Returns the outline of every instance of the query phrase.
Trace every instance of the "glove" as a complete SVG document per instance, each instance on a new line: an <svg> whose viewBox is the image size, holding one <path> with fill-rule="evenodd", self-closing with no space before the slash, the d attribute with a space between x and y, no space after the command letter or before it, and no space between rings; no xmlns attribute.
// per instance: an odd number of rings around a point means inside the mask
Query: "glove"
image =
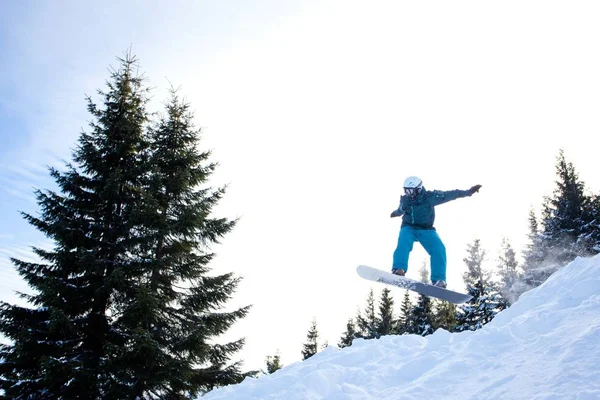
<svg viewBox="0 0 600 400"><path fill-rule="evenodd" d="M471 195L478 192L481 187L483 186L481 185L476 185L472 187L468 190Z"/></svg>
<svg viewBox="0 0 600 400"><path fill-rule="evenodd" d="M390 218L398 217L402 215L403 214L399 213L397 209L395 210L391 213Z"/></svg>

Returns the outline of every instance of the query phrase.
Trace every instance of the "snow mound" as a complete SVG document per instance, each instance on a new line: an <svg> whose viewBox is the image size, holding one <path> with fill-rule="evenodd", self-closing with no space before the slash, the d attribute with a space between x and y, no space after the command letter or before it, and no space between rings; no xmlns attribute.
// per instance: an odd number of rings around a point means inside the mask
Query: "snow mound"
<svg viewBox="0 0 600 400"><path fill-rule="evenodd" d="M596 400L600 398L600 255L590 258L578 258L554 274L542 285L522 295L520 299L508 309L498 314L494 320L478 331L455 333L439 330L427 337L413 335L387 336L377 340L355 340L351 347L340 349L331 346L305 361L292 364L272 374L255 379L247 379L240 384L217 389L203 396L204 400L232 399L241 400L310 400L314 399L343 400L458 399Z"/></svg>

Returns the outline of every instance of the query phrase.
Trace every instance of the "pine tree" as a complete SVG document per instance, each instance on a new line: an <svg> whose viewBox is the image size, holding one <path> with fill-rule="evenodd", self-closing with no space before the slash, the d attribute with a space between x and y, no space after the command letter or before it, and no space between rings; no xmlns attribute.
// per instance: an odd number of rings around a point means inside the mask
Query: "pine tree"
<svg viewBox="0 0 600 400"><path fill-rule="evenodd" d="M463 275L463 281L468 285L475 286L475 283L481 282L481 287L485 286L490 281L490 273L483 268L483 264L486 254L485 250L481 246L480 239L475 239L472 244L467 245L467 250L468 256L462 260L467 264L467 270Z"/></svg>
<svg viewBox="0 0 600 400"><path fill-rule="evenodd" d="M555 167L557 178L553 195L545 197L542 207L541 227L539 227L530 213L530 243L525 253L523 268L523 285L521 292L540 285L553 273L559 268L571 261L577 256L590 256L600 252L600 200L595 196L585 195L585 185L579 178L572 163L566 160L563 150L560 150Z"/></svg>
<svg viewBox="0 0 600 400"><path fill-rule="evenodd" d="M539 225L538 220L536 217L535 211L532 208L529 213L529 232L527 236L529 241L523 253L523 256L525 264L532 264L532 265L541 263L544 257L544 252L541 246L542 244L542 239L539 230Z"/></svg>
<svg viewBox="0 0 600 400"><path fill-rule="evenodd" d="M266 357L266 361L267 373L270 374L282 368L283 366L281 363L281 358L278 350L277 353L273 356L268 356Z"/></svg>
<svg viewBox="0 0 600 400"><path fill-rule="evenodd" d="M586 223L583 218L585 210L588 206L589 198L584 195L585 186L578 176L572 163L566 161L563 150L561 150L557 159L556 168L557 180L553 196L545 198L542 209L542 227L541 231L543 243L542 249L544 258L537 268L539 275L538 280L543 282L560 267L573 260L578 254L577 242Z"/></svg>
<svg viewBox="0 0 600 400"><path fill-rule="evenodd" d="M403 326L399 329L402 333L417 334L424 336L434 333L436 323L431 300L428 296L420 295L417 298L417 303L412 305L408 291L406 291L404 300L402 306L401 311L403 315ZM419 270L419 277L422 283L430 283L430 271L427 262L424 260Z"/></svg>
<svg viewBox="0 0 600 400"><path fill-rule="evenodd" d="M562 265L574 259L577 254L574 244L577 240L583 225L582 216L589 199L584 195L585 185L579 178L572 163L566 161L563 150L561 150L557 159L556 170L558 178L552 198L547 198L544 207L544 214L543 227L544 239L553 245L549 247L562 249L561 253L555 254L556 261Z"/></svg>
<svg viewBox="0 0 600 400"><path fill-rule="evenodd" d="M394 320L393 309L394 301L391 295L391 291L387 288L383 288L381 296L379 306L379 311L378 316L376 322L376 337L378 338L385 335L389 335L393 333L396 329L396 321Z"/></svg>
<svg viewBox="0 0 600 400"><path fill-rule="evenodd" d="M354 321L351 317L347 323L346 327L346 331L344 332L342 337L341 337L337 347L341 348L348 347L352 345L353 340L358 337L357 334Z"/></svg>
<svg viewBox="0 0 600 400"><path fill-rule="evenodd" d="M589 201L585 204L582 217L583 225L576 244L577 254L584 256L591 256L600 253L600 195L589 196Z"/></svg>
<svg viewBox="0 0 600 400"><path fill-rule="evenodd" d="M359 312L356 318L359 335L359 337L366 339L372 339L377 337L377 321L375 309L375 302L374 293L372 289L371 289L367 298L367 303L364 312L364 316Z"/></svg>
<svg viewBox="0 0 600 400"><path fill-rule="evenodd" d="M408 333L411 329L411 318L410 318L413 307L409 292L408 290L405 290L402 303L400 309L400 315L397 326L396 334L400 334Z"/></svg>
<svg viewBox="0 0 600 400"><path fill-rule="evenodd" d="M318 352L318 339L319 335L317 327L316 319L313 319L311 326L307 334L307 342L303 346L302 355L304 360L308 359L314 355Z"/></svg>
<svg viewBox="0 0 600 400"><path fill-rule="evenodd" d="M513 303L518 297L517 290L518 292L518 284L520 281L520 277L518 269L518 262L516 259L516 254L510 242L507 238L503 238L501 245L501 249L498 260L497 266L497 270L500 280L499 285L499 289L503 296L509 303Z"/></svg>
<svg viewBox="0 0 600 400"><path fill-rule="evenodd" d="M190 393L194 395L215 387L239 382L246 376L240 372L240 362L228 364L232 355L240 351L244 343L243 339L224 344L212 344L215 338L229 329L233 323L247 314L248 306L229 312L216 312L231 296L240 280L230 273L218 276L208 276L208 264L215 256L209 249L234 227L236 221L210 217L213 208L225 193L224 187L214 190L206 185L217 164L209 162L210 151L199 152L198 145L201 132L194 128L193 117L189 104L180 100L175 90L171 90L171 97L166 106L166 113L149 133L152 149L149 159L152 170L140 219L144 227L144 235L136 254L140 261L139 270L132 270L135 277L123 302L122 316L118 321L119 330L127 334L128 340L113 364L121 365L115 376L134 385L134 396L141 398L150 393L171 397Z"/></svg>
<svg viewBox="0 0 600 400"><path fill-rule="evenodd" d="M460 306L456 316L456 331L475 330L480 328L487 323L491 321L498 312L506 307L506 302L499 293L497 286L492 284L490 273L486 271L483 265L486 253L481 246L480 239L475 239L473 243L468 245L467 250L468 256L462 260L467 264L467 270L463 276L463 280L467 286L467 293L473 297L467 304Z"/></svg>
<svg viewBox="0 0 600 400"><path fill-rule="evenodd" d="M489 322L495 317L497 313L508 307L508 302L503 298L495 284L491 282L484 286L480 280L472 285L468 285L467 291L473 298L468 304L460 306L461 311L457 314L456 331L475 330L479 329Z"/></svg>
<svg viewBox="0 0 600 400"><path fill-rule="evenodd" d="M202 188L215 165L202 166L209 154L195 151L196 134L186 107L173 98L162 121L152 135L148 135L147 91L141 77L135 75L136 59L128 55L108 81L101 108L88 99L88 109L92 116L91 132L82 134L73 156L76 167L69 165L67 172L49 171L60 187L61 193L37 191L41 213L39 218L24 214L25 219L56 242L53 251L36 250L43 263L31 263L13 260L19 272L36 293L26 297L33 309L4 303L0 307L0 331L12 340L13 344L0 346L0 387L9 398L77 398L83 392L89 398L185 398L218 385L236 382L243 378L237 363L227 366L228 358L242 347L242 340L223 345L214 343L214 339L247 313L247 307L226 313L218 311L230 297L238 281L230 275L207 277L207 264L214 256L206 249L233 228L234 221L210 218L210 211L225 191Z"/></svg>
<svg viewBox="0 0 600 400"><path fill-rule="evenodd" d="M434 331L440 328L450 332L454 331L457 322L456 319L457 310L456 306L452 303L445 301L436 301L434 305L434 326L433 324Z"/></svg>
<svg viewBox="0 0 600 400"><path fill-rule="evenodd" d="M530 209L529 220L529 230L528 237L529 241L523 254L524 261L523 266L523 274L520 289L516 291L517 297L527 290L540 285L544 281L543 273L540 269L543 262L549 250L545 248L546 244L543 239L543 236L539 230L539 224L534 211Z"/></svg>
<svg viewBox="0 0 600 400"><path fill-rule="evenodd" d="M0 331L14 343L0 347L0 357L4 362L0 365L1 387L8 398L75 398L83 392L90 398L102 398L110 393L127 392L126 383L111 380L109 372L111 358L128 339L112 326L120 314L117 293L125 293L129 287L128 269L135 267L127 255L136 251L138 226L135 217L142 205L139 193L144 191L144 178L149 171L143 155L149 146L143 135L148 115L145 109L147 98L142 78L133 74L134 58L128 57L121 62L120 69L112 72L107 91L98 93L104 98L103 108L99 108L88 97L88 109L95 121L91 123L92 133L82 133L73 157L80 169L67 165L67 173L50 168L50 173L62 192L36 191L37 201L41 209L40 217L22 214L27 221L54 241L54 250L33 249L43 262L33 263L12 259L19 273L36 293L24 296L33 308L2 303L0 310Z"/></svg>
<svg viewBox="0 0 600 400"><path fill-rule="evenodd" d="M435 318L433 313L431 299L427 296L419 294L416 305L412 308L410 316L410 326L406 333L413 334L417 334L422 336L426 336L434 332Z"/></svg>

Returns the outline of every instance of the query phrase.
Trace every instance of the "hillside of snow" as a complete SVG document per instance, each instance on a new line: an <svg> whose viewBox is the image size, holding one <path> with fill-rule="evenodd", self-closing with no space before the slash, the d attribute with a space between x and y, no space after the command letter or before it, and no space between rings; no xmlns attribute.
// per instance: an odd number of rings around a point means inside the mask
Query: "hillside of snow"
<svg viewBox="0 0 600 400"><path fill-rule="evenodd" d="M520 299L508 309L498 314L494 320L478 331L455 333L439 330L427 337L413 335L387 336L377 340L355 340L351 347L341 349L331 346L305 361L292 364L272 374L215 390L203 396L203 400L233 399L240 400L309 400L313 399L342 400L459 399L596 400L600 399L600 255L590 258L579 258L555 273L542 285L522 295Z"/></svg>

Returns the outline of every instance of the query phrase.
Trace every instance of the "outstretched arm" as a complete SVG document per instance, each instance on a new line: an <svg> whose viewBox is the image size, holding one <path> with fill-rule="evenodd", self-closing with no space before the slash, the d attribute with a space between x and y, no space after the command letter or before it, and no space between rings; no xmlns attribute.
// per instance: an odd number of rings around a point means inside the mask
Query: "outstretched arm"
<svg viewBox="0 0 600 400"><path fill-rule="evenodd" d="M430 199L431 204L435 206L460 198L470 196L478 192L482 185L476 185L467 190L462 190L440 191L434 191Z"/></svg>

